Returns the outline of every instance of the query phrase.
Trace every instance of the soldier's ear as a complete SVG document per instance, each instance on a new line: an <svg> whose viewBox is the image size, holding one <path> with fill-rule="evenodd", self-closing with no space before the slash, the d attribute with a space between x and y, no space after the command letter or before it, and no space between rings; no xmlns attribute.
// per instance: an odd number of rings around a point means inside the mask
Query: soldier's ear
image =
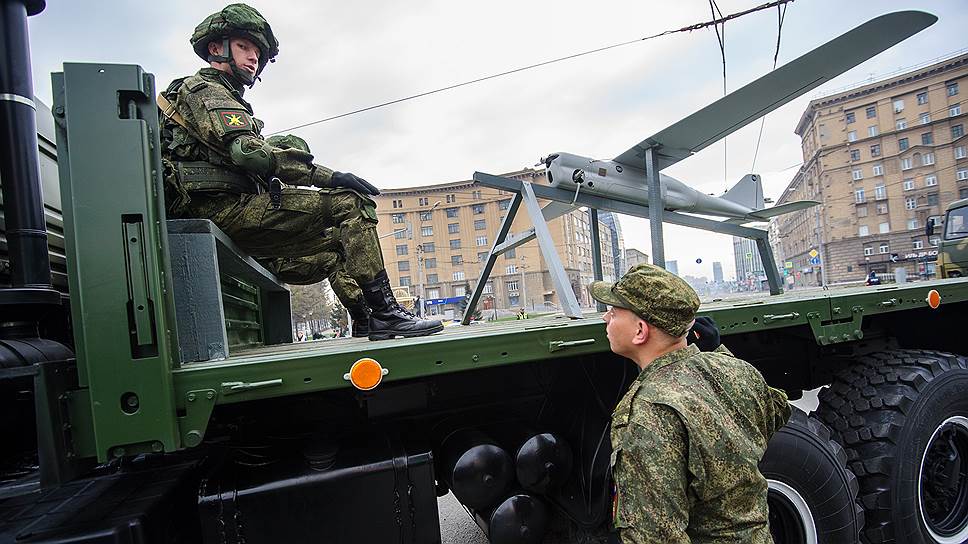
<svg viewBox="0 0 968 544"><path fill-rule="evenodd" d="M637 327L636 332L631 342L635 345L640 345L645 343L648 339L650 332L649 325L645 321L641 319L637 319Z"/></svg>
<svg viewBox="0 0 968 544"><path fill-rule="evenodd" d="M214 40L208 43L208 51L210 55L217 56L221 56L223 53L222 48L223 50L223 45L221 41L217 40Z"/></svg>

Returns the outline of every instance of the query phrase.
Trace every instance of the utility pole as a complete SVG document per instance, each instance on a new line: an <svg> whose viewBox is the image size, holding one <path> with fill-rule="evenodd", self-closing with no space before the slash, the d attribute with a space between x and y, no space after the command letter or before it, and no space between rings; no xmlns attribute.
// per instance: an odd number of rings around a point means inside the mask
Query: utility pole
<svg viewBox="0 0 968 544"><path fill-rule="evenodd" d="M526 261L526 256L522 255L521 260L522 261L520 266L521 270L521 290L522 298L521 305L527 312L527 293L526 288L525 269L527 268ZM532 309L533 312L533 306Z"/></svg>

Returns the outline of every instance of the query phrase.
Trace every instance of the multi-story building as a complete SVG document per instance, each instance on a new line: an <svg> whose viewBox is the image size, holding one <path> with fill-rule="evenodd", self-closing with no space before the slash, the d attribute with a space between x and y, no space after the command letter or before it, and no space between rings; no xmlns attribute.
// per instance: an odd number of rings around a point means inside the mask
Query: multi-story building
<svg viewBox="0 0 968 544"><path fill-rule="evenodd" d="M622 229L617 214L611 212L603 211L599 213L599 222L610 231L611 237L611 252L613 263L613 268L603 270L603 279L606 281L616 281L624 274L626 270L624 254L625 254L624 238L622 234Z"/></svg>
<svg viewBox="0 0 968 544"><path fill-rule="evenodd" d="M678 264L677 260L666 260L665 263L665 269L671 273L677 275L679 274L678 269Z"/></svg>
<svg viewBox="0 0 968 544"><path fill-rule="evenodd" d="M471 180L433 185L383 190L376 198L383 256L392 285L409 287L411 295L422 297L427 313L457 317L457 309L468 291L474 287L511 202L511 193L478 185ZM532 311L551 310L560 308L560 300L536 241L532 241L499 256L484 290L480 307L484 309L513 309L523 306ZM593 304L584 287L594 279L588 211L577 210L547 223L572 288L580 304L587 307ZM614 268L611 231L600 224L603 268L606 272ZM543 171L527 169L503 176L539 184L547 182ZM511 232L522 232L530 226L530 220L522 205L514 221Z"/></svg>
<svg viewBox="0 0 968 544"><path fill-rule="evenodd" d="M751 290L761 290L766 284L766 274L760 254L754 240L740 237L732 236L737 284Z"/></svg>
<svg viewBox="0 0 968 544"><path fill-rule="evenodd" d="M724 282L723 270L721 262L712 262L713 277L713 281L717 286L721 286Z"/></svg>
<svg viewBox="0 0 968 544"><path fill-rule="evenodd" d="M622 275L631 268L640 264L646 264L650 263L648 254L634 248L627 248L625 251L625 264L626 268L622 271Z"/></svg>
<svg viewBox="0 0 968 544"><path fill-rule="evenodd" d="M822 207L804 210L776 218L779 262L792 262L798 283L819 284L821 270L829 283L861 280L870 271L887 272L903 266L910 275L933 275L938 237L925 235L926 220L940 216L948 203L968 196L968 141L965 137L968 88L968 53L934 64L811 101L794 131L802 138L803 165L777 203L806 199L822 201ZM811 251L816 249L824 269L811 263Z"/></svg>

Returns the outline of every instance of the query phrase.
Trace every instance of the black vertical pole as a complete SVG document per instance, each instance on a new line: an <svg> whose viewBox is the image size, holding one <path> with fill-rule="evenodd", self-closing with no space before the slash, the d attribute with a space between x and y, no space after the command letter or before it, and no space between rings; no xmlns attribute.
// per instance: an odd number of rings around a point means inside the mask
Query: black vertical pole
<svg viewBox="0 0 968 544"><path fill-rule="evenodd" d="M601 249L598 210L594 208L589 208L591 239L593 263L593 272L595 281L601 281L603 278L603 267ZM605 305L597 301L597 309L601 312L605 311Z"/></svg>
<svg viewBox="0 0 968 544"><path fill-rule="evenodd" d="M51 286L46 228L39 168L38 145L28 39L27 17L43 10L46 3L42 0L0 0L0 112L0 179L2 183L3 207L8 247L11 264L11 288L0 292L0 304L59 304L59 295Z"/></svg>

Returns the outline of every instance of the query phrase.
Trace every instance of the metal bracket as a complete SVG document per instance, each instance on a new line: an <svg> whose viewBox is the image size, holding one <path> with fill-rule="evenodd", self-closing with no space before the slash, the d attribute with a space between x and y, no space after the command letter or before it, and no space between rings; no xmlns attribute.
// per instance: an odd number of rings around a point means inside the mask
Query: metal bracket
<svg viewBox="0 0 968 544"><path fill-rule="evenodd" d="M201 443L217 399L217 392L213 389L201 389L187 392L185 400L185 415L178 418L179 427L182 444L187 447L197 446Z"/></svg>
<svg viewBox="0 0 968 544"><path fill-rule="evenodd" d="M584 340L566 341L553 341L549 342L549 352L553 353L562 350L572 347L588 345L594 344L596 340L594 339L582 339Z"/></svg>
<svg viewBox="0 0 968 544"><path fill-rule="evenodd" d="M806 317L818 344L823 345L828 345L846 342L855 340L859 340L863 338L862 322L864 308L860 305L851 307L851 320L824 324L821 320L821 314L818 312L811 312L807 313Z"/></svg>

